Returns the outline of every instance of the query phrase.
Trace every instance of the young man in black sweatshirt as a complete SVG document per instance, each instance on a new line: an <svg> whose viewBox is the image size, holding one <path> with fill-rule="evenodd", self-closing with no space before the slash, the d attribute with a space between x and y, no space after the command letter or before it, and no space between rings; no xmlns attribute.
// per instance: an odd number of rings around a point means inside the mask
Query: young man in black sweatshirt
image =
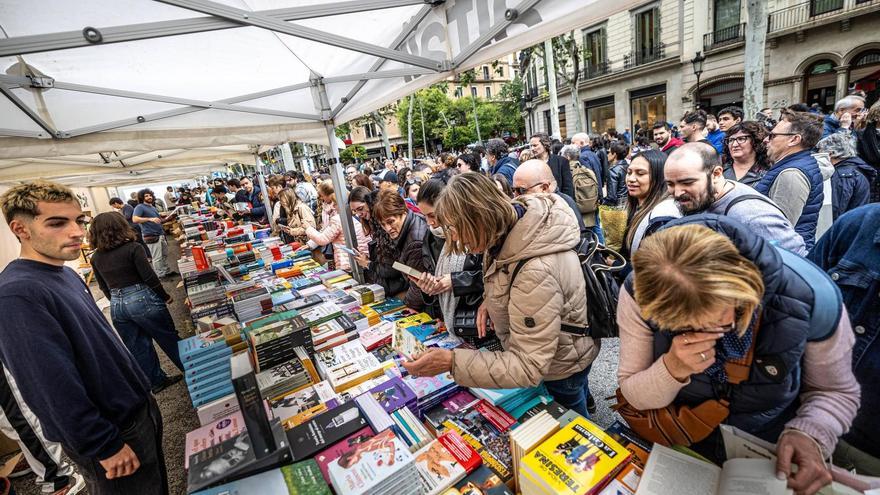
<svg viewBox="0 0 880 495"><path fill-rule="evenodd" d="M20 395L40 421L46 438L59 443L86 479L89 493L93 495L116 494L134 495L168 493L162 444L162 420L147 379L95 303L87 286L73 270L64 266L64 262L77 259L84 234L84 217L77 199L69 188L44 180L12 187L0 197L0 207L11 230L21 243L20 257L9 264L0 275L0 306L4 309L0 323L0 361L14 379Z"/></svg>

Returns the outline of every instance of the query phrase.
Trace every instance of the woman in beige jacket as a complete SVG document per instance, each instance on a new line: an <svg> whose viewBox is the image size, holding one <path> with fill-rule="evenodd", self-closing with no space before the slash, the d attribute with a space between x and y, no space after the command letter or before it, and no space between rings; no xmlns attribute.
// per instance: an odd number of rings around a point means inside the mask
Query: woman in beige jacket
<svg viewBox="0 0 880 495"><path fill-rule="evenodd" d="M575 249L580 239L578 225L571 208L556 194L539 194L522 196L512 202L497 189L491 180L477 173L467 173L454 177L438 199L436 212L452 252L484 253L484 302L478 314L478 327L484 335L487 318L491 320L505 351L495 352L465 349L433 349L404 366L415 376L428 376L449 371L457 383L468 387L497 388L533 387L543 381L556 401L587 416L587 373L599 349L590 336L583 335L587 322L585 284ZM513 281L514 268L521 264L521 268Z"/></svg>

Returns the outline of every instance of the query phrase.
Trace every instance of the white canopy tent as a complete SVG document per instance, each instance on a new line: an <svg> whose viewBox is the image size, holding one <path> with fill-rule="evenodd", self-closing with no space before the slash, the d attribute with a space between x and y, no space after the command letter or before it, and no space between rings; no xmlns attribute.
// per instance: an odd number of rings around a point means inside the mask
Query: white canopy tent
<svg viewBox="0 0 880 495"><path fill-rule="evenodd" d="M342 0L5 0L0 3L0 165L0 182L8 183L40 177L62 178L67 182L105 176L104 183L127 182L137 173L194 173L183 165L208 169L232 158L241 161L241 145L275 145L291 141L324 144L334 141L334 123L352 120L466 69L487 62L559 34L598 21L638 4L639 0ZM334 185L345 197L338 168L334 167ZM330 146L332 157L339 158L336 146Z"/></svg>

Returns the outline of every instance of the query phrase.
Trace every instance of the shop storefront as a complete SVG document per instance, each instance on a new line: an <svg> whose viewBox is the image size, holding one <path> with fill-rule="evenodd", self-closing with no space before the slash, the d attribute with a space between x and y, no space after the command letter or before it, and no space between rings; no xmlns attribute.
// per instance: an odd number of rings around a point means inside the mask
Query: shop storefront
<svg viewBox="0 0 880 495"><path fill-rule="evenodd" d="M662 84L631 91L630 92L630 106L631 110L633 131L636 133L641 129L650 129L655 122L667 120L667 107L666 84Z"/></svg>
<svg viewBox="0 0 880 495"><path fill-rule="evenodd" d="M584 103L587 126L590 133L600 134L610 129L616 129L616 124L614 104L614 96L605 97L586 101Z"/></svg>

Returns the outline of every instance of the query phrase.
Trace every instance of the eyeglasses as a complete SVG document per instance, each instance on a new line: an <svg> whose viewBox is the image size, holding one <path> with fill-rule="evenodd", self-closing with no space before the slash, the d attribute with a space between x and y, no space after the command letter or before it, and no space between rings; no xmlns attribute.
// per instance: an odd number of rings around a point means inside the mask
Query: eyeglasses
<svg viewBox="0 0 880 495"><path fill-rule="evenodd" d="M687 328L678 329L677 332L684 333L700 332L711 333L727 333L735 330L737 325L736 321L726 325L716 327L696 328L687 327Z"/></svg>
<svg viewBox="0 0 880 495"><path fill-rule="evenodd" d="M534 184L531 186L523 188L524 187L516 187L512 189L515 195L520 196L518 195L523 195L527 193L532 189L538 186L549 185L549 182L540 182Z"/></svg>
<svg viewBox="0 0 880 495"><path fill-rule="evenodd" d="M734 136L736 137L731 137L727 139L727 141L728 145L732 145L735 143L741 145L746 143L746 142L751 140L751 136Z"/></svg>
<svg viewBox="0 0 880 495"><path fill-rule="evenodd" d="M422 183L422 180L417 178L413 179L408 179L405 184L408 186Z"/></svg>
<svg viewBox="0 0 880 495"><path fill-rule="evenodd" d="M360 215L368 211L368 209L366 205L362 205L356 208L352 208L352 213Z"/></svg>
<svg viewBox="0 0 880 495"><path fill-rule="evenodd" d="M796 133L782 133L770 132L768 135L768 139L771 140L778 136L796 136L800 134Z"/></svg>

